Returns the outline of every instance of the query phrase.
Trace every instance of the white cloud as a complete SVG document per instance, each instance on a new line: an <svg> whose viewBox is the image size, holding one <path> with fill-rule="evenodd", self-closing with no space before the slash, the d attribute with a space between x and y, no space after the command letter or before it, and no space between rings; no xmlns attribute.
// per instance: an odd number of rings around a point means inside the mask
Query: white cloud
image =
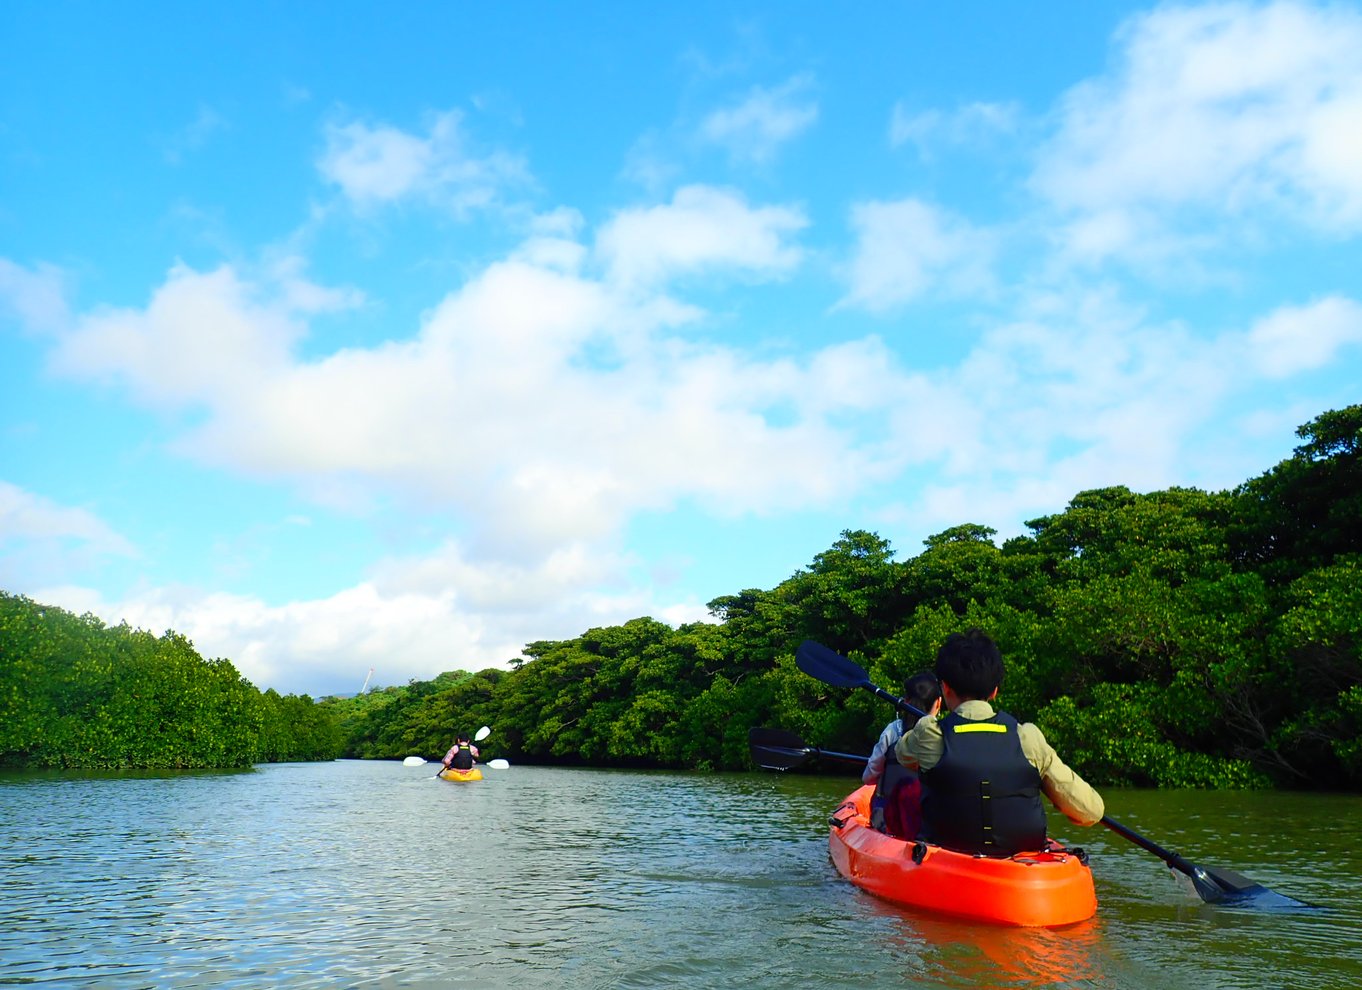
<svg viewBox="0 0 1362 990"><path fill-rule="evenodd" d="M0 479L0 545L7 545L20 540L72 540L92 546L99 552L131 556L135 554L132 545L86 509L63 506Z"/></svg>
<svg viewBox="0 0 1362 990"><path fill-rule="evenodd" d="M399 683L447 669L501 666L531 640L576 636L582 629L648 614L680 622L704 617L700 603L663 600L636 585L616 541L631 514L685 497L701 499L715 512L760 512L819 503L901 475L919 493L876 517L924 535L967 520L997 526L1005 537L1021 531L1021 520L1056 511L1079 490L1121 482L1141 491L1187 483L1187 443L1246 376L1273 370L1262 356L1314 319L1340 341L1357 304L1331 299L1293 314L1275 313L1246 331L1200 342L1178 323L1153 324L1112 291L1074 290L1020 300L1021 318L988 331L961 366L929 375L905 373L881 341L869 338L819 350L805 362L754 359L732 350L693 350L663 336L635 354L636 364L605 371L577 365L581 343L628 311L597 284L507 261L437 308L415 342L341 354L276 375L275 384L305 391L306 401L251 419L243 408L223 407L214 423L239 446L217 453L239 467L266 452L303 478L350 477L393 498L401 491L461 511L478 535L376 564L362 582L325 598L274 606L258 599L161 588L108 604L69 587L38 598L154 630L174 627L210 656L227 656L252 682L286 691L354 691L371 665L378 683ZM557 359L535 367L510 401L492 391L514 385L517 352L536 350L540 332ZM850 414L882 421L888 432L877 441L841 432L831 424ZM761 411L780 404L794 411L794 426L774 429ZM1226 461L1200 483L1234 483L1248 476ZM542 300L543 307L499 308L507 300Z"/></svg>
<svg viewBox="0 0 1362 990"><path fill-rule="evenodd" d="M1258 321L1249 331L1248 340L1252 362L1260 374L1270 379L1285 378L1298 373L1323 367L1335 359L1338 351L1345 347L1362 345L1362 307L1356 301L1332 295L1304 306L1284 306Z"/></svg>
<svg viewBox="0 0 1362 990"><path fill-rule="evenodd" d="M1003 538L1021 533L1024 519L1059 511L1077 491L1117 484L1148 491L1174 484L1225 485L1244 480L1246 464L1191 456L1189 445L1245 380L1245 334L1227 334L1221 340L1203 341L1177 322L1152 323L1119 294L1105 289L1074 288L1017 299L1018 318L987 330L964 361L908 388L895 412L892 445L908 455L905 477L923 476L919 492L886 516L926 534L967 520L996 527Z"/></svg>
<svg viewBox="0 0 1362 990"><path fill-rule="evenodd" d="M800 75L775 88L755 87L738 103L711 113L701 123L699 133L703 139L726 147L734 158L760 164L771 160L782 145L808 129L818 118L817 103L805 95L812 86L811 76Z"/></svg>
<svg viewBox="0 0 1362 990"><path fill-rule="evenodd" d="M319 165L324 177L340 186L348 197L360 203L385 201L399 198L428 182L435 156L431 141L416 137L389 126L372 127L358 122L330 127L327 136L327 150Z"/></svg>
<svg viewBox="0 0 1362 990"><path fill-rule="evenodd" d="M64 505L0 479L0 587L15 588L52 580L111 558L136 558L140 554L134 545L88 509Z"/></svg>
<svg viewBox="0 0 1362 990"><path fill-rule="evenodd" d="M530 641L574 637L590 626L618 624L644 614L674 622L697 621L705 614L701 604L658 601L628 586L623 576L627 561L578 547L565 549L533 564L518 565L504 561L475 563L452 541L426 556L388 559L375 564L371 578L323 598L271 605L254 596L208 593L183 587L148 589L119 601L106 601L96 592L76 586L52 586L33 593L34 600L155 632L172 629L188 638L205 658L225 657L254 685L287 693L346 693L358 690L370 666L376 669L371 686L402 684L447 670L504 668Z"/></svg>
<svg viewBox="0 0 1362 990"><path fill-rule="evenodd" d="M1016 105L985 102L969 103L950 113L934 110L913 113L901 101L892 108L889 130L890 146L897 147L910 143L917 145L921 154L929 154L938 143L953 146L976 146L985 144L999 134L1009 133L1016 128L1020 111Z"/></svg>
<svg viewBox="0 0 1362 990"><path fill-rule="evenodd" d="M42 265L32 271L0 256L0 313L7 309L16 315L22 327L29 332L50 332L65 327L70 318L64 296L63 278L60 272L52 266Z"/></svg>
<svg viewBox="0 0 1362 990"><path fill-rule="evenodd" d="M479 156L461 130L462 115L454 110L433 116L426 134L419 136L385 124L373 125L358 121L333 124L326 131L326 148L317 164L322 176L338 187L357 208L363 209L413 198L441 205L457 214L495 202L503 189L530 181L523 159L498 149Z"/></svg>
<svg viewBox="0 0 1362 990"><path fill-rule="evenodd" d="M170 164L179 165L187 154L202 149L215 134L227 129L230 125L226 118L211 107L200 104L195 119L163 143L163 155Z"/></svg>
<svg viewBox="0 0 1362 990"><path fill-rule="evenodd" d="M679 163L673 159L669 151L669 142L663 134L655 130L650 130L639 137L627 151L621 173L624 178L638 185L651 195L660 195L664 190L674 186L681 171Z"/></svg>
<svg viewBox="0 0 1362 990"><path fill-rule="evenodd" d="M181 264L172 269L164 285L157 289L145 310L126 308L100 310L81 316L61 339L51 358L54 369L71 377L124 381L137 399L151 405L176 406L201 404L220 405L249 394L260 381L288 368L292 348L307 331L301 317L354 303L352 296L310 285L298 275L296 264L282 264L273 286L263 287L249 282L227 265L205 274Z"/></svg>
<svg viewBox="0 0 1362 990"><path fill-rule="evenodd" d="M847 429L831 426L840 410L858 408L865 401L855 382L881 373L877 357L850 349L837 358L845 388L837 395L811 386L810 367L827 361L817 354L804 366L779 358L757 359L723 346L694 347L673 332L703 314L636 284L594 280L580 273L581 254L573 250L580 218L569 212L541 217L528 244L477 275L431 310L413 336L302 360L297 349L311 313L354 303L353 295L308 284L291 258L251 277L228 267L204 274L178 265L144 308L85 314L55 348L54 368L72 378L121 382L137 401L202 414L171 448L198 461L255 477L287 480L320 504L366 513L392 501L475 519L472 552L538 560L580 540L599 547L615 537L630 515L694 498L727 514L813 504L850 485L867 456L849 449ZM659 273L701 270L780 273L799 258L781 237L804 222L794 210L751 208L729 193L683 189L671 205L615 218L602 238L605 256ZM810 470L826 480L809 485Z"/></svg>
<svg viewBox="0 0 1362 990"><path fill-rule="evenodd" d="M866 202L853 206L851 220L858 241L848 268L849 292L839 305L861 307L876 312L886 312L929 294L959 295L988 292L992 284L991 265L995 250L995 236L945 211L913 198L890 202Z"/></svg>
<svg viewBox="0 0 1362 990"><path fill-rule="evenodd" d="M1362 21L1356 9L1345 6L1311 7L1291 1L1267 4L1225 3L1194 7L1164 6L1132 18L1120 32L1116 66L1110 75L1075 87L1062 103L1057 134L1042 153L1033 178L1033 187L1083 229L1081 251L1111 254L1132 248L1193 216L1237 222L1281 215L1322 229L1348 233L1362 230Z"/></svg>
<svg viewBox="0 0 1362 990"><path fill-rule="evenodd" d="M752 207L736 192L705 186L687 186L677 191L670 204L620 211L599 231L595 249L615 279L628 284L652 285L672 277L705 272L738 271L761 277L781 276L792 270L801 260L801 251L785 241L808 224L801 209L782 206Z"/></svg>

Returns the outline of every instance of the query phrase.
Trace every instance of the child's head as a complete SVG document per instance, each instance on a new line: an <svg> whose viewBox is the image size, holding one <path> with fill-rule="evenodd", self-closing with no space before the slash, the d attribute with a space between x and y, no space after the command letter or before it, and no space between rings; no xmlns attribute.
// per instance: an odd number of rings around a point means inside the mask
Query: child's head
<svg viewBox="0 0 1362 990"><path fill-rule="evenodd" d="M455 740L459 744L466 744L470 742L470 737L465 733L460 733Z"/></svg>
<svg viewBox="0 0 1362 990"><path fill-rule="evenodd" d="M906 679L904 683L904 697L907 702L924 713L929 713L932 707L941 696L940 684L936 674L930 671L921 671Z"/></svg>
<svg viewBox="0 0 1362 990"><path fill-rule="evenodd" d="M1002 683L1005 670L1000 649L981 629L972 628L963 633L953 633L947 637L937 655L935 669L937 676L964 700L985 700L990 698Z"/></svg>

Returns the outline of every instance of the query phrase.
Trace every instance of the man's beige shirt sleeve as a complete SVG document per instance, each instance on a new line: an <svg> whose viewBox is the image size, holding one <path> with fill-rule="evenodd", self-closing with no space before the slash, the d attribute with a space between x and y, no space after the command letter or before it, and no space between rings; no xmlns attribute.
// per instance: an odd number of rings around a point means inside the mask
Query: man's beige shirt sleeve
<svg viewBox="0 0 1362 990"><path fill-rule="evenodd" d="M901 765L914 770L932 769L941 758L944 747L938 720L931 716L924 716L907 732L899 740L895 748L895 755Z"/></svg>
<svg viewBox="0 0 1362 990"><path fill-rule="evenodd" d="M1043 791L1056 807L1075 823L1082 826L1092 826L1103 817L1105 812L1103 799L1097 791L1064 763L1045 738L1039 728L1031 723L1022 723L1019 728L1019 738L1024 754L1041 775Z"/></svg>

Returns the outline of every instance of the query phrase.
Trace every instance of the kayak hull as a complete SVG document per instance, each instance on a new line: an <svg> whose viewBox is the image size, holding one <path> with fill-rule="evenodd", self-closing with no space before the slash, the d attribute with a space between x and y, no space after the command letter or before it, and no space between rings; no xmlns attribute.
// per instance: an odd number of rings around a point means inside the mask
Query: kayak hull
<svg viewBox="0 0 1362 990"><path fill-rule="evenodd" d="M866 785L852 793L830 818L829 854L838 871L855 885L884 900L953 917L1003 925L1035 927L1054 927L1078 923L1094 916L1097 906L1094 884L1085 857L1052 842L1046 851L1019 854L1007 859L976 857L926 843L901 840L880 832L870 826L870 802L875 787Z"/></svg>
<svg viewBox="0 0 1362 990"><path fill-rule="evenodd" d="M481 771L477 766L465 771L452 768L445 768L439 774L441 779L454 782L465 782L478 781L484 779Z"/></svg>

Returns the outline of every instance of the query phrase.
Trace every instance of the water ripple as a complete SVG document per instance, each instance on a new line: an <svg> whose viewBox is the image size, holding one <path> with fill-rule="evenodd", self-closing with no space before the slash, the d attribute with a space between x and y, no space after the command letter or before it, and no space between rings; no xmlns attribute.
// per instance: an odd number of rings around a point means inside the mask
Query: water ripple
<svg viewBox="0 0 1362 990"><path fill-rule="evenodd" d="M0 985L130 988L618 987L950 987L1259 989L1267 971L1275 984L1329 988L1362 985L1357 854L1340 835L1319 835L1321 813L1352 821L1360 807L1325 799L1263 805L1241 796L1112 796L1124 821L1170 844L1232 852L1222 864L1328 909L1299 915L1206 907L1178 886L1158 861L1113 835L1086 833L1103 907L1093 922L1052 933L960 925L894 908L856 891L838 877L827 859L826 817L848 782L773 775L705 775L512 768L472 785L433 780L428 769L346 761L333 764L271 766L233 774L122 775L0 774Z"/></svg>

